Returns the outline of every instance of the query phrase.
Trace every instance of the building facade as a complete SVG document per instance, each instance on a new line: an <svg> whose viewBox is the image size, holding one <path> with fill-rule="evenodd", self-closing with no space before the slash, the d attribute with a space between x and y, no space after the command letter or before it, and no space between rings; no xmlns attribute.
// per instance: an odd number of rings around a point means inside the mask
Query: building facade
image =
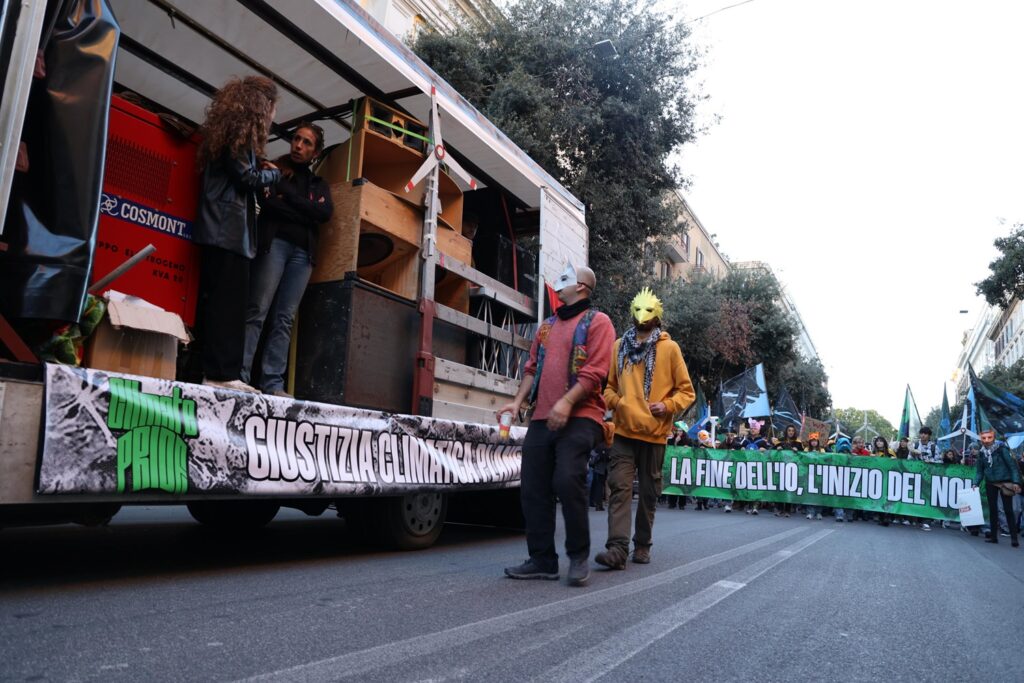
<svg viewBox="0 0 1024 683"><path fill-rule="evenodd" d="M477 21L492 22L501 15L496 5L490 0L360 0L360 6L383 26L399 37L406 38L421 30L430 29L443 33L451 33L462 21Z"/></svg>
<svg viewBox="0 0 1024 683"><path fill-rule="evenodd" d="M952 379L956 384L958 401L963 400L969 388L969 365L979 375L994 366L1010 367L1024 358L1024 302L1015 299L1007 308L1003 309L987 305L983 307L973 327L965 333L962 348L957 360L957 365Z"/></svg>
<svg viewBox="0 0 1024 683"><path fill-rule="evenodd" d="M670 238L661 257L656 260L653 273L660 279L680 279L689 283L702 274L721 279L729 270L730 265L725 255L721 253L713 235L708 232L680 192L676 191L670 194L669 201L676 207L680 220L688 227L686 231Z"/></svg>
<svg viewBox="0 0 1024 683"><path fill-rule="evenodd" d="M733 262L732 267L738 270L759 270L766 273L774 279L778 285L781 295L781 306L792 318L797 326L797 350L805 360L819 359L819 355L797 306L784 283L778 278L768 263L757 261Z"/></svg>

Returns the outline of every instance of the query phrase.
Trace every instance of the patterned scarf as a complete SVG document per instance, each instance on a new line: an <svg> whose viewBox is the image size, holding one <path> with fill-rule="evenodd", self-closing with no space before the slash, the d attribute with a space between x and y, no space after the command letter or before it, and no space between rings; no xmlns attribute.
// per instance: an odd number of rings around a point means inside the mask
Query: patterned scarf
<svg viewBox="0 0 1024 683"><path fill-rule="evenodd" d="M618 374L622 374L627 364L631 367L643 363L645 367L644 386L644 399L649 401L656 356L656 344L661 334L660 327L654 328L647 340L642 343L637 342L635 325L625 332L620 343L617 361Z"/></svg>

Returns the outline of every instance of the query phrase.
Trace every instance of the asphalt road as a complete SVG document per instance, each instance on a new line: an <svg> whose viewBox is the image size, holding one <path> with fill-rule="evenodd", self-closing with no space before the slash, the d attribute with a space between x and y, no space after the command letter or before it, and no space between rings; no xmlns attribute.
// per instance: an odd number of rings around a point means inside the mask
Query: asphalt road
<svg viewBox="0 0 1024 683"><path fill-rule="evenodd" d="M108 528L60 527L4 530L0 537L0 680L113 681L227 680L494 681L661 680L1024 681L1024 549L988 545L959 531L809 521L706 511L658 510L652 564L615 572L595 570L588 588L572 588L561 581L510 581L501 569L525 558L525 540L513 532L449 525L435 548L415 553L383 553L348 542L340 521L285 512L258 534L229 538L208 534L177 508L136 508L122 511ZM595 550L605 538L604 514L590 513Z"/></svg>

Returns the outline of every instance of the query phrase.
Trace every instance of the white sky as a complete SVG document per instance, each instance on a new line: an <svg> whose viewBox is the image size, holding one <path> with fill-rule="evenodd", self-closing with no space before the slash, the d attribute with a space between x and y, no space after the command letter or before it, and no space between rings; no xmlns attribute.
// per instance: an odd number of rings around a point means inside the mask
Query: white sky
<svg viewBox="0 0 1024 683"><path fill-rule="evenodd" d="M679 162L694 184L686 194L695 212L732 260L767 260L791 291L827 370L835 407L874 408L898 425L906 384L911 384L922 417L941 400L942 384L953 372L964 331L973 324L981 306L972 283L984 277L996 253L991 241L1024 219L1024 45L1024 2L1013 0L757 0L690 25L697 43L707 49L706 66L698 75L710 100L700 109L704 121L722 117L699 142L684 149ZM665 0L661 6L693 19L738 0Z"/></svg>

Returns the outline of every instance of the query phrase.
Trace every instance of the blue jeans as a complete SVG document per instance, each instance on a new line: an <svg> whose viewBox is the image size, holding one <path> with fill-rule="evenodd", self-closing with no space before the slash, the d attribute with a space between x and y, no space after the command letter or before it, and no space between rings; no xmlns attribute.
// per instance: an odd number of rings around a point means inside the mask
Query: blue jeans
<svg viewBox="0 0 1024 683"><path fill-rule="evenodd" d="M261 367L261 389L267 393L283 390L293 321L313 268L310 254L304 249L282 239L274 239L268 253L258 255L254 262L247 309L245 343L243 356L242 381L250 382L252 364L265 320L269 319Z"/></svg>

